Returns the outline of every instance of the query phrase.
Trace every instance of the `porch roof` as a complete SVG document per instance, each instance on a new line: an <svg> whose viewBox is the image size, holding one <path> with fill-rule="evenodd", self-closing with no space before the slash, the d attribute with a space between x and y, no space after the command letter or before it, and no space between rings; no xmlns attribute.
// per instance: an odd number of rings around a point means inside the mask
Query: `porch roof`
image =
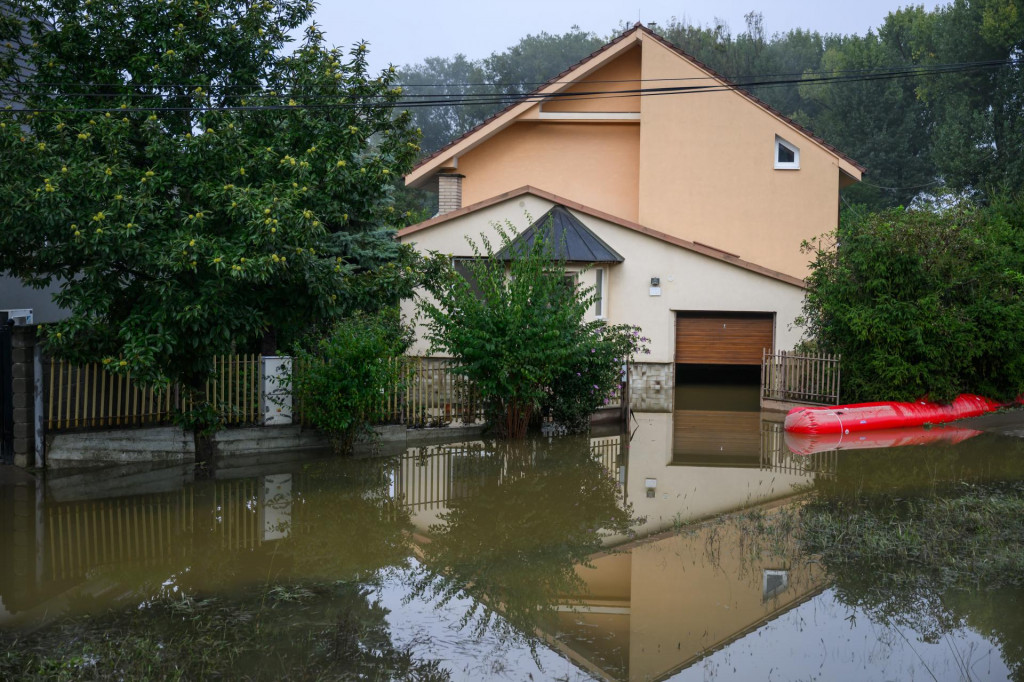
<svg viewBox="0 0 1024 682"><path fill-rule="evenodd" d="M529 250L540 234L547 244L551 245L554 257L567 262L586 263L621 263L625 259L596 235L580 220L562 205L555 205L526 229L510 244L494 255L497 260L511 260L513 253L519 253Z"/></svg>

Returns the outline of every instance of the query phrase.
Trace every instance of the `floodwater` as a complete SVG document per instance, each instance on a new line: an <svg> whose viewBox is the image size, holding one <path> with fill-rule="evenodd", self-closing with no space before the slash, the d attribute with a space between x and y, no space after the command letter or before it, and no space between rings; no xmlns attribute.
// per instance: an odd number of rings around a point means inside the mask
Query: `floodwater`
<svg viewBox="0 0 1024 682"><path fill-rule="evenodd" d="M588 437L540 437L518 445L484 440L412 447L400 453L359 459L269 460L264 456L219 463L212 480L195 481L188 467L81 473L0 488L0 644L69 657L60 675L88 679L139 674L129 659L143 655L156 678L168 673L166 658L202 649L202 663L180 662L186 678L609 680L995 680L1024 678L1024 594L1021 590L880 588L876 576L834 574L816 557L802 554L792 531L807 493L839 497L877 490L912 498L947 483L1024 480L1024 447L1019 440L957 429L906 432L842 443L787 440L779 423L758 412L756 388L693 385L677 388L675 413L636 414L627 431L594 432Z"/></svg>

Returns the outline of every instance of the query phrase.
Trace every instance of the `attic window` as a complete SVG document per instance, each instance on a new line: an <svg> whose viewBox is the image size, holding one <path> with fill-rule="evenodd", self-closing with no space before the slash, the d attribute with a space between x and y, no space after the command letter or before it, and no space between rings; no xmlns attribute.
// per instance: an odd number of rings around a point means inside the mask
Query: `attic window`
<svg viewBox="0 0 1024 682"><path fill-rule="evenodd" d="M799 148L776 135L775 140L775 158L774 169L800 169L800 153Z"/></svg>

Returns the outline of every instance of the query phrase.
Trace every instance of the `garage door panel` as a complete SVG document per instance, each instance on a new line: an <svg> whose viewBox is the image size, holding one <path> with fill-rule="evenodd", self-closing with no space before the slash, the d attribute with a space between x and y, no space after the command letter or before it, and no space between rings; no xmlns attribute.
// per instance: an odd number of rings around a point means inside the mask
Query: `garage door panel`
<svg viewBox="0 0 1024 682"><path fill-rule="evenodd" d="M676 324L676 363L693 364L759 365L762 360L762 349L767 349L770 353L773 346L773 317L762 314L738 315L707 315L679 315Z"/></svg>

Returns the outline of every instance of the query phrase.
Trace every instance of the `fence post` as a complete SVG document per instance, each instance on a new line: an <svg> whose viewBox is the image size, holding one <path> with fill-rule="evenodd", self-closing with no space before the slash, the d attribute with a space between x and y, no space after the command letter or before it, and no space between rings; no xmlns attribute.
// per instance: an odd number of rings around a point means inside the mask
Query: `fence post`
<svg viewBox="0 0 1024 682"><path fill-rule="evenodd" d="M0 312L0 464L9 464L13 462L14 456L13 397L13 373L12 348L13 322L8 321L8 312Z"/></svg>

